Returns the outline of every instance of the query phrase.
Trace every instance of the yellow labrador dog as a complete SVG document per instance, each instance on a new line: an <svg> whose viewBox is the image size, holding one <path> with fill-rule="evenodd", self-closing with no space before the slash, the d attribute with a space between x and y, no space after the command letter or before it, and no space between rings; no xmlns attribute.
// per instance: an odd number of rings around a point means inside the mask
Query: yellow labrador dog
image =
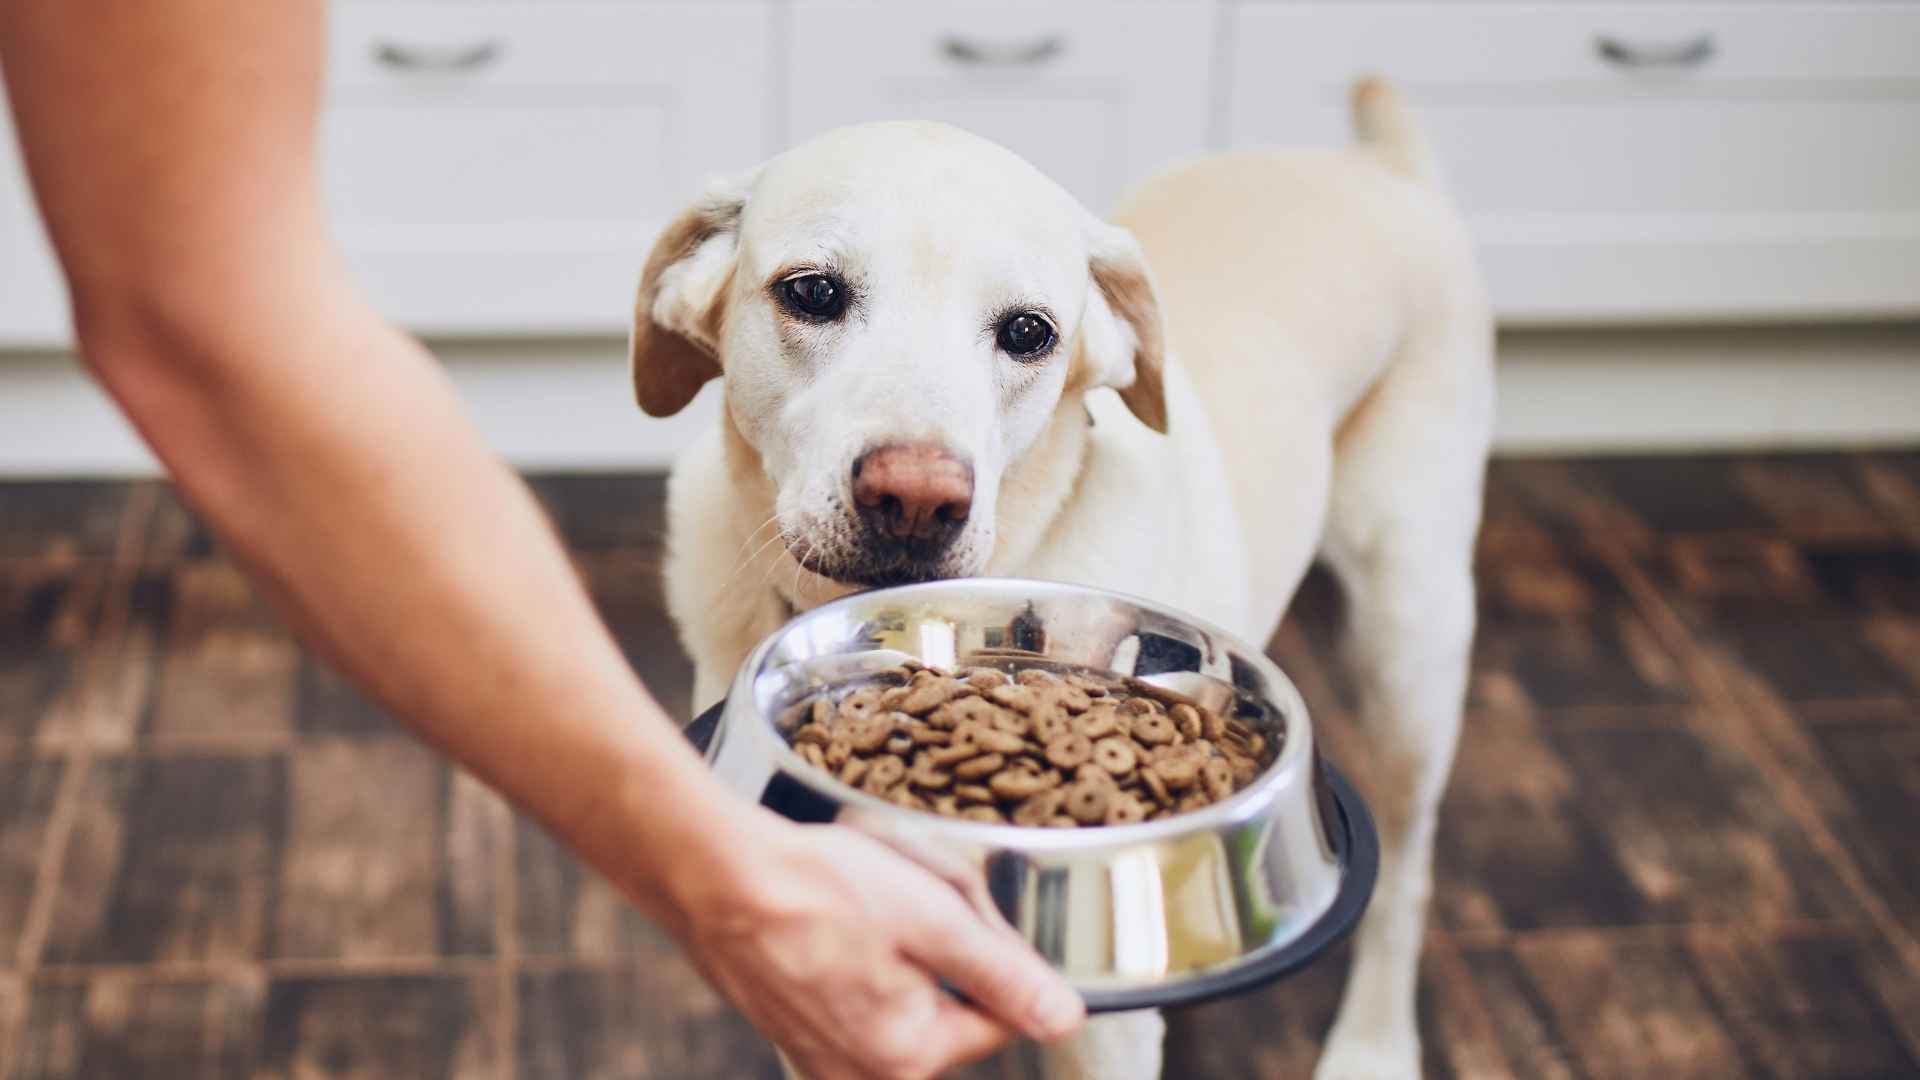
<svg viewBox="0 0 1920 1080"><path fill-rule="evenodd" d="M1329 563L1344 591L1384 848L1380 882L1318 1076L1416 1076L1420 1063L1414 1000L1436 814L1459 728L1475 609L1471 563L1492 412L1491 321L1466 234L1439 188L1429 148L1388 85L1367 79L1354 88L1355 147L1229 154L1180 166L1133 191L1111 225L1005 149L948 126L881 123L830 132L708 192L665 231L643 270L631 343L637 402L655 417L676 413L712 378L724 379L725 415L677 464L670 487L669 602L696 667L697 708L717 700L753 645L798 611L867 587L981 574L1059 579L1140 594L1195 613L1257 642L1271 635L1313 558ZM1161 1017L1145 1012L1097 1019L1075 1042L1046 1051L1049 1076L1127 1080L1159 1075Z"/></svg>

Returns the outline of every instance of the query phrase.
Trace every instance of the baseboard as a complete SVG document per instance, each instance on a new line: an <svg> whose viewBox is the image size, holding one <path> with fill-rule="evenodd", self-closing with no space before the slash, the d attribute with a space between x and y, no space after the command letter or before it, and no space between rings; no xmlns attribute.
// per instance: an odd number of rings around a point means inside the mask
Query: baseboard
<svg viewBox="0 0 1920 1080"><path fill-rule="evenodd" d="M1618 453L1677 450L1808 449L1920 443L1920 324L1869 326L1562 331L1524 330L1501 335L1497 446L1508 453ZM639 414L628 393L623 342L594 340L435 343L485 437L508 461L530 470L658 469L668 464L720 407L712 386L683 414L663 422ZM69 356L55 353L0 353L0 477L151 475L157 466L135 434Z"/></svg>
<svg viewBox="0 0 1920 1080"><path fill-rule="evenodd" d="M1771 449L1831 449L1920 443L1920 324L1509 331L1499 341L1499 403L1495 445L1507 453L1625 453L1655 451Z"/></svg>

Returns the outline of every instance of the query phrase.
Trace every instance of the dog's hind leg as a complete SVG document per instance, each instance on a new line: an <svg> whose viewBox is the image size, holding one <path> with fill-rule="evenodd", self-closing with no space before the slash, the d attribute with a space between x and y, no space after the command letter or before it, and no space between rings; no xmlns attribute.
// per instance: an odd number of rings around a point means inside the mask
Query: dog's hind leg
<svg viewBox="0 0 1920 1080"><path fill-rule="evenodd" d="M1345 653L1358 687L1361 732L1366 744L1374 810L1381 837L1381 864L1376 894L1357 936L1349 982L1316 1074L1319 1080L1419 1076L1420 1050L1415 1002L1438 810L1461 726L1475 616L1472 568L1491 413L1491 380L1485 339L1466 325L1454 341L1437 341L1438 352L1397 362L1340 433L1322 555L1343 587L1347 616Z"/></svg>
<svg viewBox="0 0 1920 1080"><path fill-rule="evenodd" d="M1165 1023L1158 1009L1101 1015L1090 1018L1080 1033L1068 1039L1041 1048L1042 1075L1048 1080L1156 1080L1160 1075Z"/></svg>

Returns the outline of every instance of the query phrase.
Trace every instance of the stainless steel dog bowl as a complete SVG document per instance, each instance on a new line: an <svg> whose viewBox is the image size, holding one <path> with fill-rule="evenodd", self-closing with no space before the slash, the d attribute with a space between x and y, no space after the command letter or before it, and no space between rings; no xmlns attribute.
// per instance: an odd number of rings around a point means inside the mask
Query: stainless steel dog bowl
<svg viewBox="0 0 1920 1080"><path fill-rule="evenodd" d="M861 593L803 614L760 644L741 669L727 699L688 729L719 775L736 790L798 821L837 822L875 834L952 881L983 910L991 905L1074 984L1095 1012L1166 1006L1247 990L1302 966L1351 930L1371 894L1378 851L1371 821L1349 786L1319 759L1306 709L1293 685L1260 651L1205 623L1147 601L1078 586L1008 579L961 579ZM788 745L773 722L784 708L821 687L897 664L908 657L939 668L982 663L1087 667L1139 678L1204 701L1280 739L1277 757L1244 791L1199 811L1132 825L1066 830L977 823L903 809L808 766Z"/></svg>

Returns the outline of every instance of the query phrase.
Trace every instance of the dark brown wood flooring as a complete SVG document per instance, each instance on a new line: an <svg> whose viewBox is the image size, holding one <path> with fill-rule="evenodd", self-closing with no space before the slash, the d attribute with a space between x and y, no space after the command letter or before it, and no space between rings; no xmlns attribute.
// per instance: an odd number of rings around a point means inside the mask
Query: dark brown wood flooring
<svg viewBox="0 0 1920 1080"><path fill-rule="evenodd" d="M1481 554L1482 620L1467 731L1445 811L1422 990L1428 1074L1437 1077L1875 1077L1920 1075L1920 453L1501 462L1493 468ZM525 820L421 748L300 649L162 484L0 484L0 1077L407 1077L772 1077L770 1052L662 937ZM689 676L659 598L661 484L656 478L560 476L535 481L632 662L667 701L684 700ZM1264 992L1174 1015L1167 1075L1178 1078L1306 1077L1336 1000L1343 964L1335 960ZM1273 646L1315 707L1330 751L1365 783L1367 762L1349 735L1350 691L1331 660L1338 598L1317 576ZM1016 1051L968 1072L975 1077L1031 1076L1030 1056Z"/></svg>

